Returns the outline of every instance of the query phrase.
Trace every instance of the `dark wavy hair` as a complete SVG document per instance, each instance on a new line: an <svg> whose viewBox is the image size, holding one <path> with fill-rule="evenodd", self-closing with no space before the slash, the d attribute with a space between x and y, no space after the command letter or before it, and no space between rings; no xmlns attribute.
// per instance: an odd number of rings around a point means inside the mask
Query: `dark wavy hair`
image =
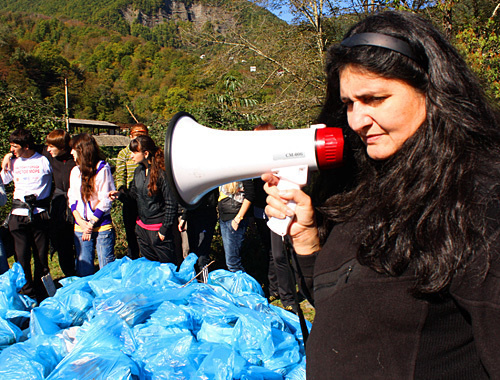
<svg viewBox="0 0 500 380"><path fill-rule="evenodd" d="M437 293L446 289L455 273L466 266L470 260L480 260L483 276L487 273L489 262L486 209L488 202L494 201L498 179L500 136L498 111L489 104L478 81L455 49L428 21L414 14L390 11L369 16L349 30L345 38L360 33L382 33L407 42L415 55L413 59L389 49L373 46L333 46L329 49L326 68L328 79L326 100L318 121L329 126L342 126L352 154L352 161L348 163L349 173L343 181L352 185L349 189L333 195L318 209L328 221L336 223L355 219L359 226L360 246L358 252L358 261L379 272L397 276L409 271L416 274L416 282L411 290L416 294ZM395 155L384 161L375 161L369 158L361 141L348 126L345 106L341 103L339 88L339 72L348 65L353 65L386 78L402 80L426 95L427 120ZM338 177L328 181L339 181Z"/></svg>
<svg viewBox="0 0 500 380"><path fill-rule="evenodd" d="M19 144L22 148L35 149L35 141L31 131L28 130L23 128L18 128L9 135L9 143Z"/></svg>
<svg viewBox="0 0 500 380"><path fill-rule="evenodd" d="M76 163L80 169L82 181L81 190L82 199L86 202L90 201L92 195L96 192L95 187L95 177L97 173L97 165L103 158L96 140L90 134L82 133L72 137L69 143L71 149L75 150L77 153Z"/></svg>
<svg viewBox="0 0 500 380"><path fill-rule="evenodd" d="M132 140L131 141L129 147L132 152L140 152L144 153L149 152L148 161L150 172L149 174L150 178L148 186L148 195L152 196L158 192L158 182L162 174L165 170L165 166L163 150L157 146L152 139L152 138L147 135L141 135Z"/></svg>

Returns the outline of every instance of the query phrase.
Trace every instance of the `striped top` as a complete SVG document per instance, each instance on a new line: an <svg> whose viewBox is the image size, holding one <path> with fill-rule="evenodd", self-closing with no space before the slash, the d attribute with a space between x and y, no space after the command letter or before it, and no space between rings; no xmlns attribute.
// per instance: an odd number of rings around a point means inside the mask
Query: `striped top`
<svg viewBox="0 0 500 380"><path fill-rule="evenodd" d="M119 152L116 161L115 181L116 189L120 189L122 187L129 188L134 176L134 172L138 165L131 158L131 152L128 146Z"/></svg>

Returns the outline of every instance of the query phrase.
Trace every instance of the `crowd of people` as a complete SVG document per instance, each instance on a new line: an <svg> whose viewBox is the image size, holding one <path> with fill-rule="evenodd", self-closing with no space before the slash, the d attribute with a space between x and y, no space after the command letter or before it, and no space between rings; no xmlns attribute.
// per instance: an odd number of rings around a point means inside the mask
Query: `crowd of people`
<svg viewBox="0 0 500 380"><path fill-rule="evenodd" d="M57 252L60 268L65 276L86 276L95 273L95 254L100 268L115 260L116 233L111 214L112 202L120 201L127 244L127 255L132 259L144 257L150 260L179 265L183 257L192 252L198 255L196 269L201 272L200 280L205 282L211 261L213 237L219 222L225 255L225 265L229 271L245 271L242 261L241 249L247 228L253 219L254 209L254 182L259 181L261 199L263 182L259 179L227 184L206 194L196 209L190 210L182 209L174 197L167 181L163 151L148 134L148 127L138 123L129 129L130 144L120 151L116 159L107 161L94 137L86 133L71 136L65 130L57 129L48 134L43 148L36 144L30 131L22 128L10 134L10 152L3 158L0 189L0 205L5 205L7 199L4 186L13 180L14 188L12 208L5 222L5 227L13 242L13 252L7 252L0 238L0 275L9 269L7 256L13 255L23 268L27 282L21 291L39 302L49 296L41 278L50 273L48 262L50 251ZM272 287L267 286L268 280L263 285L271 300L279 298L275 272L271 269ZM264 250L271 252L270 241L271 232L267 229L263 233ZM259 219L265 218L261 203ZM296 307L288 302L285 306L291 310ZM35 271L31 273L32 258Z"/></svg>
<svg viewBox="0 0 500 380"><path fill-rule="evenodd" d="M268 172L259 179L230 183L206 195L197 210L180 210L166 185L161 151L146 134L134 137L129 147L134 174L115 188L109 165L100 158L98 146L90 135L76 135L64 146L67 136L47 137L48 156L37 153L29 131L17 130L10 135L11 154L4 159L1 179L5 185L14 179L13 205L7 223L15 243L16 257L26 272L27 283L23 291L35 297L41 296L40 278L48 272L47 255L51 220L74 218L75 252L65 246L61 263L71 273L70 257L76 259L75 274L88 275L91 246L97 246L100 266L113 259L112 244L114 237L109 211L113 198L137 206L134 230L140 254L152 260L172 261L172 234L176 229L188 232L191 251L199 253L199 266L205 266L218 215L228 270L243 270L241 244L250 221L256 220L271 262L285 264L279 240L261 223L269 217L293 219L287 230L297 261L296 271L301 289L316 309L315 320L306 346L308 379L484 379L500 377L500 202L500 118L498 109L488 100L480 84L458 52L429 21L412 13L388 11L372 15L352 26L341 43L330 46L327 56L327 89L324 106L316 122L342 128L348 148L342 168L320 173L308 194L300 189L279 190L279 179ZM295 284L275 265L269 297L295 294ZM57 195L66 196L71 212L53 217L51 204ZM69 160L68 151L74 158L69 183L59 177L70 168L58 158L58 152ZM5 268L5 256L0 247L0 268ZM29 266L33 249L34 276ZM6 196L0 186L0 204Z"/></svg>

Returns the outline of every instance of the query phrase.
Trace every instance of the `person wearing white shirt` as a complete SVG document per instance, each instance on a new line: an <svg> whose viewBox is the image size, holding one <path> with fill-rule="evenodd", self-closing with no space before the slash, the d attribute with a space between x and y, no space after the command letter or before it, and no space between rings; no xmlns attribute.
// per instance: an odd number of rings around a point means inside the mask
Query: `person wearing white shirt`
<svg viewBox="0 0 500 380"><path fill-rule="evenodd" d="M30 131L20 128L11 133L9 137L10 151L13 155L10 171L4 170L0 173L4 185L14 181L14 188L12 209L8 219L9 230L13 238L16 257L25 272L26 283L20 292L40 302L48 296L41 278L49 273L48 258L49 244L48 231L49 209L52 179L52 170L47 158L35 151L34 139ZM32 249L34 262L34 274L32 274L31 267Z"/></svg>

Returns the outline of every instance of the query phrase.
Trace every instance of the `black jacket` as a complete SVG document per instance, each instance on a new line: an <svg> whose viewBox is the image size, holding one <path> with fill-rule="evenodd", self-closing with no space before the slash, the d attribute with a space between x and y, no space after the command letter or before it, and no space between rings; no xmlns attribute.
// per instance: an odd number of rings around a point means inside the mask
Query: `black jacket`
<svg viewBox="0 0 500 380"><path fill-rule="evenodd" d="M396 277L378 273L368 267L360 264L356 258L360 238L356 224L352 222L335 226L322 250L315 255L298 256L301 270L313 291L316 313L311 334L307 342L307 379L500 379L500 203L490 205L489 214L491 243L493 248L491 265L484 281L478 283L481 260L480 254L454 277L448 291L438 296L417 298L408 292L415 280L411 273Z"/></svg>
<svg viewBox="0 0 500 380"><path fill-rule="evenodd" d="M73 216L68 206L68 201L67 194L69 187L70 174L72 169L76 166L73 156L68 152L60 156L54 157L45 149L44 149L42 154L48 159L53 171L54 191L52 197L50 209L50 216L51 220L57 222L73 224L74 222Z"/></svg>
<svg viewBox="0 0 500 380"><path fill-rule="evenodd" d="M152 196L148 196L148 187L150 176L146 176L146 170L145 166L141 164L135 169L133 181L128 192L120 190L118 199L123 202L129 196L137 201L138 215L139 219L145 224L162 224L159 232L167 238L172 240L172 226L176 222L178 205L168 185L165 171L160 175L158 181L158 192Z"/></svg>

